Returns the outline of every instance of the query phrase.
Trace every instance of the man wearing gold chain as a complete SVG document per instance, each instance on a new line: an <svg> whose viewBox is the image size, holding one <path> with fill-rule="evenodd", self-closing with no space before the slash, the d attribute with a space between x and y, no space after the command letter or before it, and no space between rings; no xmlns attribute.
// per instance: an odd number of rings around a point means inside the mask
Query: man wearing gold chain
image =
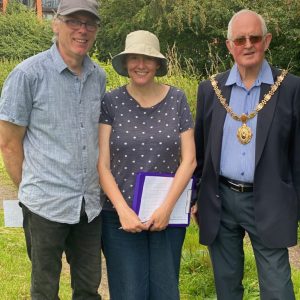
<svg viewBox="0 0 300 300"><path fill-rule="evenodd" d="M198 208L196 212L200 228L200 242L208 246L213 266L218 300L240 300L244 297L242 284L244 263L243 240L247 231L253 248L257 266L261 300L295 300L287 248L297 243L297 213L299 209L300 189L300 79L284 70L272 68L265 59L265 52L268 48L272 38L266 27L264 19L254 11L242 10L234 15L228 25L227 47L235 62L231 70L212 77L208 80L200 83L198 91L195 133L198 166L195 174L200 181L197 203Z"/></svg>

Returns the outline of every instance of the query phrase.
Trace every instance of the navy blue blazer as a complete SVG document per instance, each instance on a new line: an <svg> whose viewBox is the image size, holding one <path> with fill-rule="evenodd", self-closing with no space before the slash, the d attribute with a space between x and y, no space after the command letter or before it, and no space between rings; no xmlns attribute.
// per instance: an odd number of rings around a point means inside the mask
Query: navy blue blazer
<svg viewBox="0 0 300 300"><path fill-rule="evenodd" d="M291 74L288 74L272 98L258 114L257 118L254 185L254 199L255 221L258 232L265 246L271 248L289 247L297 243L298 212L300 207L300 78ZM217 98L209 80L199 83L197 102L197 109L195 127L195 134L197 165L195 173L196 178L201 180L199 191L197 196L198 210L198 218L200 229L200 242L209 246L214 240L218 232L221 213L221 199L219 195L219 180L221 149L222 137L226 111ZM218 85L226 99L230 99L231 87L225 85L230 71L217 75ZM270 85L261 84L260 101L270 89ZM274 82L282 71L272 68Z"/></svg>

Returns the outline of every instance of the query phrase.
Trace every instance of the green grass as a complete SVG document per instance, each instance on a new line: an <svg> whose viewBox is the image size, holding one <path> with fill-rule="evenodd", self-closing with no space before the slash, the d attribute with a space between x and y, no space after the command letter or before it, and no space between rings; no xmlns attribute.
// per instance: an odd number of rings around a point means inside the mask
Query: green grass
<svg viewBox="0 0 300 300"><path fill-rule="evenodd" d="M24 234L22 228L5 228L4 225L3 210L0 210L0 300L13 300L30 299L29 290L30 292L30 262L27 256ZM62 272L61 280L60 295L61 299L64 300L71 299L71 295L68 272Z"/></svg>
<svg viewBox="0 0 300 300"><path fill-rule="evenodd" d="M0 300L11 300L30 299L29 293L30 287L30 263L27 256L23 231L21 228L4 228L3 213L0 209ZM211 265L208 253L206 247L202 246L198 243L198 228L193 224L188 228L182 255L180 282L181 300L208 300L216 299ZM244 279L245 293L244 300L259 300L259 293L255 263L251 247L248 242L245 242L245 252L246 256L245 263L245 275ZM60 287L60 296L61 300L66 300L71 299L70 278L68 268L64 268L62 273ZM300 299L300 271L293 269L293 278L296 295L296 299Z"/></svg>
<svg viewBox="0 0 300 300"><path fill-rule="evenodd" d="M29 299L28 293L30 280L29 275L30 265L27 259L24 238L22 229L18 228L4 228L3 214L3 210L0 210L0 283L0 299Z"/></svg>
<svg viewBox="0 0 300 300"><path fill-rule="evenodd" d="M0 155L0 180L1 184L6 185L11 185L13 184L6 171L5 172L5 168L4 163L2 159L1 154Z"/></svg>
<svg viewBox="0 0 300 300"><path fill-rule="evenodd" d="M210 261L207 249L206 247L199 244L198 239L198 230L195 224L191 224L188 228L186 236L182 253L181 267L180 282L180 286L181 296L182 300L199 299L212 299L215 297L215 293L213 275Z"/></svg>
<svg viewBox="0 0 300 300"><path fill-rule="evenodd" d="M196 224L191 224L188 229L183 249L181 265L180 283L181 299L184 300L209 300L216 299L212 269L207 248L198 243L198 230ZM243 283L245 288L244 293L244 300L259 300L259 290L255 260L251 245L248 239L245 239L244 243L245 255L245 271ZM296 298L296 299L300 299L300 270L292 269L292 276Z"/></svg>
<svg viewBox="0 0 300 300"><path fill-rule="evenodd" d="M29 295L30 283L30 263L26 254L24 235L22 229L3 228L3 210L0 210L0 299L7 300L18 299L30 299ZM212 269L208 253L206 247L202 246L198 243L198 228L193 224L188 228L183 250L181 266L180 282L181 300L209 300L216 299ZM193 115L195 114L196 96L197 87L199 79L195 75L187 76L187 73L181 72L175 64L171 75L159 79L159 81L176 86L184 90L187 96ZM256 268L253 253L251 247L248 242L245 242L245 273L244 280L245 292L244 300L252 300L259 299L259 292ZM108 82L107 89L109 90L126 83L127 79L116 74L113 70L110 64L101 63L108 76ZM64 270L62 274L60 288L60 294L61 300L71 299L70 280L68 270ZM292 272L296 299L300 299L300 271L293 269ZM1 184L9 185L11 182L5 170L3 162L0 154L0 180ZM299 235L300 240L300 230Z"/></svg>

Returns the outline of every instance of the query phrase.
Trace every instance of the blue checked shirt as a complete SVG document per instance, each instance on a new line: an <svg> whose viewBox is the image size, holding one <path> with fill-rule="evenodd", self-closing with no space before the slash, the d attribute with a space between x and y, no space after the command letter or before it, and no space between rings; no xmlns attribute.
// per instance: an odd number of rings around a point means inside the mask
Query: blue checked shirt
<svg viewBox="0 0 300 300"><path fill-rule="evenodd" d="M85 209L89 222L99 215L101 210L99 181L97 170L98 148L98 123L100 112L100 103L105 91L105 72L91 61L87 55L84 59L82 73L80 78L70 71L60 55L55 44L50 49L24 61L15 68L8 77L3 87L0 103L0 119L22 126L27 127L23 143L24 151L24 159L22 171L22 179L19 189L19 200L33 212L49 220L64 223L73 224L79 222L82 199L85 198Z"/></svg>
<svg viewBox="0 0 300 300"><path fill-rule="evenodd" d="M252 119L247 121L247 125L251 128L253 135L250 143L244 145L239 142L236 135L238 128L243 124L239 121L235 121L228 113L226 117L223 130L223 134L221 158L221 175L228 178L246 182L253 182L254 174L256 133L257 115ZM232 89L229 104L234 112L239 115L243 113L248 114L253 111L260 100L260 89L261 83L264 83L272 85L274 82L271 69L268 63L264 60L262 67L258 76L252 87L248 90L244 85L242 81L236 64L232 68L226 83L227 86L232 85Z"/></svg>

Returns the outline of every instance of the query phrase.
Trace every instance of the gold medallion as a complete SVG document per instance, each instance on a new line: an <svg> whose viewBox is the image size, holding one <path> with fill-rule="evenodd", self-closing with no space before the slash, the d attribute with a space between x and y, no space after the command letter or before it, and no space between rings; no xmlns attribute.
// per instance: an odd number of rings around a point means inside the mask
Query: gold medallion
<svg viewBox="0 0 300 300"><path fill-rule="evenodd" d="M241 127L238 128L237 133L237 137L240 142L240 143L244 144L248 144L251 140L252 136L252 133L251 128L246 125L246 123L243 123Z"/></svg>
<svg viewBox="0 0 300 300"><path fill-rule="evenodd" d="M247 144L251 141L252 137L252 133L251 128L246 125L247 121L254 118L260 110L262 110L277 90L281 84L288 72L287 70L283 70L281 74L277 77L277 81L272 85L270 91L266 94L265 94L263 99L259 102L255 108L251 113L247 114L244 113L240 115L236 114L228 104L226 100L223 96L218 86L216 79L215 80L216 75L212 75L210 78L211 83L216 95L219 100L221 104L225 109L226 111L234 120L242 122L242 126L238 127L237 136L238 140L243 144Z"/></svg>

